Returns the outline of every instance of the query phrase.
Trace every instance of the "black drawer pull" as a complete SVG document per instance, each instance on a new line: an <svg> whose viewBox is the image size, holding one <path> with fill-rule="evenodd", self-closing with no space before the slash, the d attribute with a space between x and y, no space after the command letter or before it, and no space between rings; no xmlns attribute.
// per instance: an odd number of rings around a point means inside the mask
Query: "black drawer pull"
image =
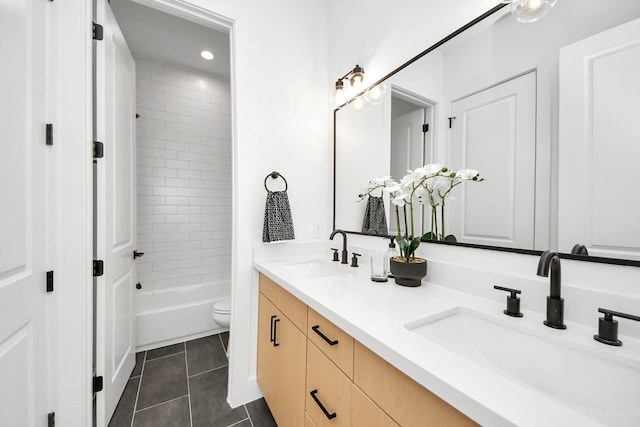
<svg viewBox="0 0 640 427"><path fill-rule="evenodd" d="M334 412L335 413L329 413L327 410L316 395L318 391L319 390L315 389L310 392L311 396L323 412L328 419L330 420L336 417L338 415Z"/></svg>
<svg viewBox="0 0 640 427"><path fill-rule="evenodd" d="M281 320L277 318L275 318L275 319L273 322L273 346L276 347L280 345L276 340L277 338L277 323Z"/></svg>
<svg viewBox="0 0 640 427"><path fill-rule="evenodd" d="M312 327L312 330L317 334L330 345L333 346L338 344L340 342L337 340L332 340L330 339L319 330L320 326L318 325L316 325Z"/></svg>

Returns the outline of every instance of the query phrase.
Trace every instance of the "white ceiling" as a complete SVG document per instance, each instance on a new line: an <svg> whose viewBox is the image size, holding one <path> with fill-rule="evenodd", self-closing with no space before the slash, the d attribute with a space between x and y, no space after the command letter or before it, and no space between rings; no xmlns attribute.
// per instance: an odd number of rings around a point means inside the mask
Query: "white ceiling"
<svg viewBox="0 0 640 427"><path fill-rule="evenodd" d="M229 77L229 66L230 62L228 34L220 31L137 4L130 0L110 0L111 7L130 49L134 55L157 60L161 62L190 68L206 73ZM200 52L205 49L214 53L215 57L211 62L201 58Z"/></svg>

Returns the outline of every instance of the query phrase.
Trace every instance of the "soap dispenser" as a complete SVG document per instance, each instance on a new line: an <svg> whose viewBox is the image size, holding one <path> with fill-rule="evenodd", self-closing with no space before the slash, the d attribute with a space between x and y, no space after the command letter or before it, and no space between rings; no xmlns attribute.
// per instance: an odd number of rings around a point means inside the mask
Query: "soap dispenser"
<svg viewBox="0 0 640 427"><path fill-rule="evenodd" d="M394 276L391 272L390 267L390 259L394 257L399 256L399 253L394 240L396 238L393 236L390 237L390 242L388 246L388 249L386 250L384 258L386 263L385 268L387 272L387 276L391 278L394 278Z"/></svg>

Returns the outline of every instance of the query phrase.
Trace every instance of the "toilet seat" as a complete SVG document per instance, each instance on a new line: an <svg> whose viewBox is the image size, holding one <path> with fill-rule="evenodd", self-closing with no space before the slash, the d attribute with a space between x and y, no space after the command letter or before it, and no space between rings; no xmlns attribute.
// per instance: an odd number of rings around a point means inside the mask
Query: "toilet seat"
<svg viewBox="0 0 640 427"><path fill-rule="evenodd" d="M218 301L213 304L213 312L217 314L230 314L231 310L231 302L229 298L225 298Z"/></svg>

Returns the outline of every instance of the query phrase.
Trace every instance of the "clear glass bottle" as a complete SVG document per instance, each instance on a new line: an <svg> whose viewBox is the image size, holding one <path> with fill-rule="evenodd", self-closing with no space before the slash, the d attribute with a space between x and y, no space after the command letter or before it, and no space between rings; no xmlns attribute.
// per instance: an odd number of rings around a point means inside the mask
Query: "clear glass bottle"
<svg viewBox="0 0 640 427"><path fill-rule="evenodd" d="M395 236L390 236L390 242L386 251L384 258L386 263L385 268L387 272L387 276L391 278L394 277L390 269L390 259L394 257L399 256L399 252L396 246L395 241Z"/></svg>

